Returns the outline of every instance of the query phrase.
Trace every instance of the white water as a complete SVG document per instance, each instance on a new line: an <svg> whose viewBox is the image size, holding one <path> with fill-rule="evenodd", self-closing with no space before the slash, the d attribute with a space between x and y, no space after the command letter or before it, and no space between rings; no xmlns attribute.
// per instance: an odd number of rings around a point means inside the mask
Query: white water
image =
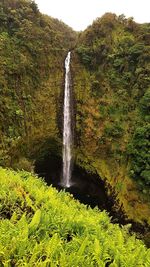
<svg viewBox="0 0 150 267"><path fill-rule="evenodd" d="M71 185L71 161L72 157L71 153L72 143L72 139L71 120L71 110L70 101L71 103L70 94L70 62L71 52L68 52L68 54L65 60L65 83L64 102L64 117L63 136L63 178L62 183L64 187L70 187Z"/></svg>

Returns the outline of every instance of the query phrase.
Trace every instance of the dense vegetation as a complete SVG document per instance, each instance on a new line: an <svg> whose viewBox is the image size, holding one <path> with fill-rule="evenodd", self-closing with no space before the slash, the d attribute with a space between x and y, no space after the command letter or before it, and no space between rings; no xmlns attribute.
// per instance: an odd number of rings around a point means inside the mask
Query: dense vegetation
<svg viewBox="0 0 150 267"><path fill-rule="evenodd" d="M109 13L98 19L89 27L85 31L78 34L63 23L40 13L36 4L30 0L8 0L0 2L0 165L22 169L31 170L35 160L43 160L47 150L52 155L61 155L62 139L61 135L63 87L64 83L64 60L68 50L73 48L71 59L71 69L75 111L76 118L75 125L75 163L81 166L88 171L98 173L107 184L109 189L115 193L118 204L129 218L138 222L150 224L150 213L149 200L150 172L149 142L150 123L150 24L136 24L132 18L127 19L122 15L118 17Z"/></svg>
<svg viewBox="0 0 150 267"><path fill-rule="evenodd" d="M59 100L61 92L63 88L63 77L64 59L68 50L75 38L75 33L67 26L64 23L40 13L34 1L26 0L9 0L5 1L0 1L0 96L0 164L9 166L30 168L28 157L36 142L37 146L44 139L58 139L58 132L57 121L59 106Z"/></svg>
<svg viewBox="0 0 150 267"><path fill-rule="evenodd" d="M106 13L103 17L96 20L84 32L80 34L72 62L74 87L77 111L76 118L76 133L78 137L77 148L77 159L78 163L87 169L97 172L114 188L120 203L124 207L127 212L131 209L131 216L142 217L144 208L140 203L144 201L138 197L136 193L138 189L146 200L150 194L150 109L150 24L138 24L134 22L132 18L127 19L122 15L117 17L115 14ZM150 214L146 208L144 216L150 217ZM141 212L141 215L136 214Z"/></svg>
<svg viewBox="0 0 150 267"><path fill-rule="evenodd" d="M59 194L54 188L46 186L42 180L24 171L20 172L16 172L0 168L0 248L0 266L34 266L38 267L51 266L69 267L86 266L108 266L112 267L125 266L130 267L141 266L150 267L150 250L146 248L142 242L135 239L135 236L128 236L128 226L121 228L117 225L111 224L109 216L103 211L102 213L95 208L94 210L85 206L77 201L73 200L72 196L62 191Z"/></svg>

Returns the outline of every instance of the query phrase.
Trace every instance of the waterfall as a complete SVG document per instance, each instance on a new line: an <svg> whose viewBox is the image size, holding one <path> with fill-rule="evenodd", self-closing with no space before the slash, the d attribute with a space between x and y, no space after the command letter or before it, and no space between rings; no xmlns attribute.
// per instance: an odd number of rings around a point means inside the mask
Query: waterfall
<svg viewBox="0 0 150 267"><path fill-rule="evenodd" d="M71 168L72 150L71 152L72 146L72 136L71 117L71 101L70 82L70 62L71 52L68 52L68 54L65 60L65 86L64 97L64 101L63 128L63 176L62 185L65 187L70 187L71 185Z"/></svg>

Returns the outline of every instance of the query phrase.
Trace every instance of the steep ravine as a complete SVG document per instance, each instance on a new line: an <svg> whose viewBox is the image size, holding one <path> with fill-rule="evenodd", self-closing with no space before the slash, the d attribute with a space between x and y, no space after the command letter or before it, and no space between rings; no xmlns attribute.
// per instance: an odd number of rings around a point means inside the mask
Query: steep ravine
<svg viewBox="0 0 150 267"><path fill-rule="evenodd" d="M60 168L55 172L55 167L60 166L62 150L62 124L64 77L64 61L69 49L73 47L71 63L73 101L74 111L72 115L75 132L75 140L74 157L75 165L82 168L86 174L90 171L90 177L85 175L84 179L92 180L95 174L105 183L106 192L116 196L116 207L121 209L127 218L143 225L150 224L150 217L148 171L149 164L147 151L149 144L149 111L150 95L149 91L150 81L150 70L149 66L150 52L149 24L136 24L133 20L112 14L108 14L98 19L82 33L76 33L66 25L57 20L41 14L36 5L31 1L8 0L0 4L2 15L0 19L0 88L1 92L0 105L0 164L5 167L10 167L18 169L32 170L37 162L44 163L42 168L46 168L45 157L50 152L51 158L49 163L52 179L60 176ZM142 161L142 166L138 163Z"/></svg>
<svg viewBox="0 0 150 267"><path fill-rule="evenodd" d="M92 107L91 103L95 104L94 99L88 99L87 90L90 81L84 77L81 80L82 74L87 72L80 63L76 53L72 51L73 55L71 60L72 80L71 86L72 98L72 122L75 128L74 153L75 166L72 178L74 184L69 190L74 196L82 202L90 205L93 207L98 205L100 209L106 209L112 217L112 221L122 224L126 224L131 223L131 230L137 232L140 237L144 238L146 243L148 244L149 234L149 216L150 212L148 203L143 201L142 196L138 190L136 185L127 174L127 166L116 158L116 159L102 150L103 153L98 155L93 153L94 146L93 145L95 140L90 140L91 137L84 139L84 147L81 141L83 137L78 130L81 130L78 125L79 115L81 116L80 109L84 113L84 103L79 103L78 98L81 97L82 101L85 101L85 105L89 102L88 109L89 114ZM61 145L53 153L51 148L51 154L49 154L48 149L44 150L43 158L37 160L35 164L35 171L45 178L47 183L55 186L59 189L62 189L60 184L61 178L62 163L61 154ZM81 91L77 91L80 81L84 86L84 91L81 86ZM61 110L63 110L63 99L60 100L61 106ZM63 119L60 111L60 118ZM60 127L60 131L62 135L62 130ZM85 97L82 96L85 92ZM64 97L62 93L61 98ZM82 109L82 104L83 104L83 111Z"/></svg>

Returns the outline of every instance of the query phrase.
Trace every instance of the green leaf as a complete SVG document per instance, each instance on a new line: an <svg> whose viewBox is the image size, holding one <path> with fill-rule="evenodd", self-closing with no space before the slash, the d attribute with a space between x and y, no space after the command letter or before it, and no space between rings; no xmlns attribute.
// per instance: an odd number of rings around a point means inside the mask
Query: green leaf
<svg viewBox="0 0 150 267"><path fill-rule="evenodd" d="M34 231L38 228L41 218L41 211L39 208L35 213L32 219L32 220L29 225L29 229L32 231Z"/></svg>

